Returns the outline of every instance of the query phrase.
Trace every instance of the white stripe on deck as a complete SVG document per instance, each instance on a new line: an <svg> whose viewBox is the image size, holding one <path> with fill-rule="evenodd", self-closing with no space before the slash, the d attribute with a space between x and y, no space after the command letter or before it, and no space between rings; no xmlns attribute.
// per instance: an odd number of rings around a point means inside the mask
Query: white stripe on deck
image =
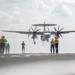
<svg viewBox="0 0 75 75"><path fill-rule="evenodd" d="M28 57L32 55L30 55L12 55L9 57Z"/></svg>
<svg viewBox="0 0 75 75"><path fill-rule="evenodd" d="M25 55L25 57L30 57L32 55Z"/></svg>
<svg viewBox="0 0 75 75"><path fill-rule="evenodd" d="M19 55L11 55L11 57L22 57Z"/></svg>

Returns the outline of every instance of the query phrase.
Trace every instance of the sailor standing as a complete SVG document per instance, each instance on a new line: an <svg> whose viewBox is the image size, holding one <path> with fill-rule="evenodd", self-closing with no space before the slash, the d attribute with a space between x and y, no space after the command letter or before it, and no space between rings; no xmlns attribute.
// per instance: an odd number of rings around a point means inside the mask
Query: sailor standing
<svg viewBox="0 0 75 75"><path fill-rule="evenodd" d="M25 53L25 44L23 40L21 46L22 44L22 54Z"/></svg>
<svg viewBox="0 0 75 75"><path fill-rule="evenodd" d="M9 54L10 50L10 44L8 43L5 44L6 54Z"/></svg>
<svg viewBox="0 0 75 75"><path fill-rule="evenodd" d="M51 50L50 50L52 55L53 52L53 55L55 51L54 47L55 43L54 44L54 39L52 39L50 43L51 45Z"/></svg>
<svg viewBox="0 0 75 75"><path fill-rule="evenodd" d="M56 36L54 41L55 43L56 54L58 54L58 49L59 41L57 37Z"/></svg>
<svg viewBox="0 0 75 75"><path fill-rule="evenodd" d="M1 36L0 43L0 50L2 54L4 54L5 44L7 41L5 37L6 36Z"/></svg>

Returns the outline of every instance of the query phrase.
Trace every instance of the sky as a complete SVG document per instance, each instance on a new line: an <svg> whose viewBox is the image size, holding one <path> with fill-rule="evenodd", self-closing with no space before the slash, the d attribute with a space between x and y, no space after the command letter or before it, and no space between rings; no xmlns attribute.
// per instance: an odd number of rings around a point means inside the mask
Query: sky
<svg viewBox="0 0 75 75"><path fill-rule="evenodd" d="M49 53L50 51L50 43L48 42L44 42L44 46L42 43L39 36L37 40L36 39L37 44L35 45L34 45L32 40L31 37L31 35L29 39L28 40L28 36L24 34L10 33L6 33L1 31L4 30L15 30L28 31L32 24L37 24L45 22L47 23L51 23L55 24L60 25L60 28L64 27L64 30L75 30L75 0L0 0L0 36L5 35L6 38L10 44L11 47L10 52L13 53L21 53L21 45L22 41L25 41L26 45L26 53ZM75 33L71 33L69 34L64 34L62 39L61 37L59 40L60 41L59 48L59 52L62 53L75 53L75 40L74 42L75 38ZM51 31L53 29L54 31L53 27L50 27ZM51 40L52 36L50 39Z"/></svg>

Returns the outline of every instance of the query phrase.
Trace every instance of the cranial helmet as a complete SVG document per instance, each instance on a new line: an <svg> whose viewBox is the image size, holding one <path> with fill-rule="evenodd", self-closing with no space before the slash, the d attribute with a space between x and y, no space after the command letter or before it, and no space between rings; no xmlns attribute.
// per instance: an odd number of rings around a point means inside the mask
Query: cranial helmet
<svg viewBox="0 0 75 75"><path fill-rule="evenodd" d="M1 35L1 38L5 38L4 34L2 37Z"/></svg>

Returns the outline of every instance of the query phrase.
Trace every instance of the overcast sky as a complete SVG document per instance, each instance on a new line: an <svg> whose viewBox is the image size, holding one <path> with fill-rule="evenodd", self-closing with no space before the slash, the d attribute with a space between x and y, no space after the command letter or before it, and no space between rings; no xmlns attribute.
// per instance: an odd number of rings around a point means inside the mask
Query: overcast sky
<svg viewBox="0 0 75 75"><path fill-rule="evenodd" d="M49 49L50 45L48 41L48 43L44 43L44 44L43 46L41 41L40 40L40 36L37 40L37 44L35 45L37 46L33 45L33 41L31 39L31 35L29 41L27 38L28 36L26 35L14 33L5 33L1 31L2 30L4 29L9 30L23 30L27 31L32 24L43 23L45 21L47 23L53 23L61 26L60 27L60 28L64 27L64 30L75 30L75 0L0 0L0 37L1 35L5 35L7 39L11 46L11 53L13 52L17 53L19 52L20 54L21 50L21 42L24 41L25 41L26 45L26 52L28 53L32 53L30 52L35 53L46 53L44 52L48 53L50 52ZM59 39L60 41L59 49L60 53L65 52L63 53L68 53L72 52L72 53L74 52L75 54L75 33L69 33L71 34L66 34L62 36L64 37ZM49 28L52 29L52 28L53 27Z"/></svg>

